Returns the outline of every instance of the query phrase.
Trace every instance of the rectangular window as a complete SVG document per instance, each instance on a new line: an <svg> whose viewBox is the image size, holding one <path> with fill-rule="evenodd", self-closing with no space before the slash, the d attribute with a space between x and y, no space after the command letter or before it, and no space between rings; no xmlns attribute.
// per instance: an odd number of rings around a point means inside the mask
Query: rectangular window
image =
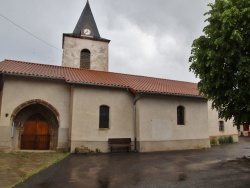
<svg viewBox="0 0 250 188"><path fill-rule="evenodd" d="M180 125L184 125L184 116L185 110L183 106L178 106L177 109L177 124Z"/></svg>
<svg viewBox="0 0 250 188"><path fill-rule="evenodd" d="M99 124L99 128L109 128L109 107L107 106L102 105L101 107L100 105L100 109Z"/></svg>
<svg viewBox="0 0 250 188"><path fill-rule="evenodd" d="M219 121L219 131L224 131L224 121Z"/></svg>

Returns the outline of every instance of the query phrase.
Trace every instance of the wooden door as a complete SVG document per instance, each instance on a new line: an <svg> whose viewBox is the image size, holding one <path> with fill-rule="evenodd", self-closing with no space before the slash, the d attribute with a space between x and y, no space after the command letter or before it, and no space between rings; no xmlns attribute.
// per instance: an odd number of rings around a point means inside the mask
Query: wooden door
<svg viewBox="0 0 250 188"><path fill-rule="evenodd" d="M36 145L36 149L42 150L46 150L49 149L49 133L48 124L47 122L39 121L37 123L37 128Z"/></svg>
<svg viewBox="0 0 250 188"><path fill-rule="evenodd" d="M49 144L50 140L49 133L49 128L48 123L40 114L36 114L32 116L25 122L24 129L21 140L21 149L40 150L45 150L49 149Z"/></svg>
<svg viewBox="0 0 250 188"><path fill-rule="evenodd" d="M36 132L36 122L34 121L27 121L24 126L24 131L22 137L21 149L25 149L34 150L35 148Z"/></svg>

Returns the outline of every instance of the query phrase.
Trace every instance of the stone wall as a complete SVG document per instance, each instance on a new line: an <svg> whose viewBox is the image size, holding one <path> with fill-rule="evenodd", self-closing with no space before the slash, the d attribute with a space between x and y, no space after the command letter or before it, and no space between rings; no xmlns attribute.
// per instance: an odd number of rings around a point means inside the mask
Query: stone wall
<svg viewBox="0 0 250 188"><path fill-rule="evenodd" d="M142 95L137 104L137 118L138 134L137 139L139 143L139 151L159 151L170 150L187 149L208 148L210 147L209 136L208 132L207 101L203 99L192 98L186 97L178 97L170 96ZM185 108L185 120L184 125L177 125L177 107L180 105Z"/></svg>
<svg viewBox="0 0 250 188"><path fill-rule="evenodd" d="M76 68L80 68L80 56L81 52L84 48L89 50L91 54L90 59L90 69L93 70L108 71L108 42L101 41L95 40L78 38L66 36L64 36L63 57L62 66L72 67Z"/></svg>
<svg viewBox="0 0 250 188"><path fill-rule="evenodd" d="M63 83L59 81L46 80L40 79L33 79L22 77L5 77L4 85L2 91L1 115L0 124L0 147L7 149L19 149L20 145L18 145L19 140L18 128L17 124L12 131L12 125L13 119L12 115L15 117L16 109L19 109L20 105L24 104L29 101L35 100L40 101L38 100L44 101L52 106L58 111L58 120L59 124L58 133L58 143L57 145L58 149L68 147L68 137L70 125L69 109L70 93L70 86Z"/></svg>
<svg viewBox="0 0 250 188"><path fill-rule="evenodd" d="M109 150L107 140L108 142L108 138L132 138L132 141L134 136L133 121L133 97L131 93L125 89L117 89L101 87L85 86L75 86L74 88L72 116L72 123L71 146L71 151L74 152L75 148L83 146L87 147L92 150L99 149L103 152L108 152ZM105 105L109 107L109 128L99 128L99 109L101 105Z"/></svg>
<svg viewBox="0 0 250 188"><path fill-rule="evenodd" d="M211 101L208 101L208 107L207 105L208 111L208 116L209 134L211 139L215 138L216 139L221 136L233 136L234 140L234 142L238 142L238 131L236 126L233 126L233 119L232 119L225 121L224 119L218 118L218 110L217 112L214 108L212 111L211 107L212 103ZM219 121L224 121L224 130L222 131L219 130Z"/></svg>

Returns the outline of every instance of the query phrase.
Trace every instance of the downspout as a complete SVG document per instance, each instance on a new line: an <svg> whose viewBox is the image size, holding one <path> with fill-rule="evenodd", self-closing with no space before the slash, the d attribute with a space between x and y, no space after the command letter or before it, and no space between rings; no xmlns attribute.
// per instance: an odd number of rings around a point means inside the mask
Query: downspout
<svg viewBox="0 0 250 188"><path fill-rule="evenodd" d="M134 98L133 107L133 115L134 113L133 117L134 131L134 143L135 147L134 148L134 152L137 152L137 137L136 122L136 104L139 99L140 99L142 94L141 93L139 97L136 97L136 91L134 89L130 88L129 87L129 91L133 94Z"/></svg>
<svg viewBox="0 0 250 188"><path fill-rule="evenodd" d="M70 112L69 125L68 140L68 150L71 154L72 146L71 148L72 144L72 131L73 127L72 129L73 123L73 110L74 106L73 106L74 104L73 103L75 88L74 84L71 84L70 89Z"/></svg>
<svg viewBox="0 0 250 188"><path fill-rule="evenodd" d="M14 137L14 120L12 123L11 136L12 140Z"/></svg>
<svg viewBox="0 0 250 188"><path fill-rule="evenodd" d="M11 152L13 150L14 146L14 131L15 125L13 120L11 128ZM12 117L11 120L12 122Z"/></svg>
<svg viewBox="0 0 250 188"><path fill-rule="evenodd" d="M139 100L141 96L140 95L137 99L136 96L134 96L134 140L135 146L134 151L137 152L137 137L136 122L136 104L138 100Z"/></svg>

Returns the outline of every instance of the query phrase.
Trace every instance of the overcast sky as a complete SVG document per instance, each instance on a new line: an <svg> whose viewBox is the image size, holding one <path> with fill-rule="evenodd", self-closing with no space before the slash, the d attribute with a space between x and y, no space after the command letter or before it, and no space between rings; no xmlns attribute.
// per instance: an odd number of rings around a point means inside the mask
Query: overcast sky
<svg viewBox="0 0 250 188"><path fill-rule="evenodd" d="M109 47L109 71L116 72L162 78L194 82L198 81L192 72L189 72L189 66L188 59L190 55L191 47L193 40L204 34L202 30L207 23L203 22L206 18L203 14L209 10L208 3L214 2L214 0L89 0L90 5L101 37L106 38L111 40ZM0 61L8 59L55 65L61 65L62 59L62 33L72 33L77 22L86 3L86 0L0 0ZM2 17L1 14L37 37L47 42L56 48L51 47L28 34Z"/></svg>

